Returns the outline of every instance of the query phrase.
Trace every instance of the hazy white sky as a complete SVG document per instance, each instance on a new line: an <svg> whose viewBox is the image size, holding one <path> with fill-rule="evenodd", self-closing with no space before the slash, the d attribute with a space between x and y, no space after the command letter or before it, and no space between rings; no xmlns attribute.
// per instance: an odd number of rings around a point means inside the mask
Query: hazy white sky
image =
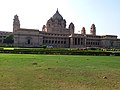
<svg viewBox="0 0 120 90"><path fill-rule="evenodd" d="M13 25L13 18L16 13L18 15L20 20L21 28L28 28L37 29L41 30L42 26L46 23L49 18L53 16L57 9L58 8L60 13L67 22L67 28L69 24L71 22L73 22L75 25L75 30L76 32L80 31L83 26L85 27L88 34L90 33L90 27L93 23L96 25L97 35L103 35L108 34L113 35L111 34L118 35L120 38L120 0L0 0L0 31L12 31Z"/></svg>

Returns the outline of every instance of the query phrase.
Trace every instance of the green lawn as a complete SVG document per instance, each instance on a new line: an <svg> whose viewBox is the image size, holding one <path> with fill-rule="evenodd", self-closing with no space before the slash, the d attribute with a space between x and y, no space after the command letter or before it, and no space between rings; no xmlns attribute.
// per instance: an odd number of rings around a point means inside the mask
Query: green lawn
<svg viewBox="0 0 120 90"><path fill-rule="evenodd" d="M19 54L0 54L0 90L120 90L120 57L114 56L77 56L57 55L47 55Z"/></svg>

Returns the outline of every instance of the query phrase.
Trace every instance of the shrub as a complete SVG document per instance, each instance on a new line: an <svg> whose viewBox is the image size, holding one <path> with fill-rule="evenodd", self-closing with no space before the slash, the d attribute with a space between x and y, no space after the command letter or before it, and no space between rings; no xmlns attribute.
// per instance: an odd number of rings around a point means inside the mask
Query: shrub
<svg viewBox="0 0 120 90"><path fill-rule="evenodd" d="M0 48L0 52L3 53L11 53L26 54L53 54L68 55L87 55L102 56L110 56L111 55L120 56L120 53L116 52L117 53L104 51L98 50L86 50L72 49L65 49L59 48L61 49L57 48Z"/></svg>

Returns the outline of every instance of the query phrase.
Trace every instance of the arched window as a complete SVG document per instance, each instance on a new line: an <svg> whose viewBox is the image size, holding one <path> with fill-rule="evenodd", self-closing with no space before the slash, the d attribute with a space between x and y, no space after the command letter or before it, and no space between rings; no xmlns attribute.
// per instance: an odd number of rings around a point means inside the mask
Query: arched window
<svg viewBox="0 0 120 90"><path fill-rule="evenodd" d="M29 38L27 42L29 45L31 43Z"/></svg>
<svg viewBox="0 0 120 90"><path fill-rule="evenodd" d="M47 25L50 27L50 24Z"/></svg>

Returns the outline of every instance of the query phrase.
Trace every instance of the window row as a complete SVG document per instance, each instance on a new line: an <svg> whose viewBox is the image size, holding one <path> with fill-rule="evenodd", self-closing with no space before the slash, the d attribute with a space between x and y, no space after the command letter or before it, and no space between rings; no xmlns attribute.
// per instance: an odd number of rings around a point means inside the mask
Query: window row
<svg viewBox="0 0 120 90"><path fill-rule="evenodd" d="M47 43L52 44L66 44L66 41L60 41L54 40L56 41L52 40L43 40L43 44Z"/></svg>
<svg viewBox="0 0 120 90"><path fill-rule="evenodd" d="M52 34L44 33L45 35L56 36L67 36L69 35L63 34Z"/></svg>
<svg viewBox="0 0 120 90"><path fill-rule="evenodd" d="M100 45L100 42L86 42L87 45Z"/></svg>

